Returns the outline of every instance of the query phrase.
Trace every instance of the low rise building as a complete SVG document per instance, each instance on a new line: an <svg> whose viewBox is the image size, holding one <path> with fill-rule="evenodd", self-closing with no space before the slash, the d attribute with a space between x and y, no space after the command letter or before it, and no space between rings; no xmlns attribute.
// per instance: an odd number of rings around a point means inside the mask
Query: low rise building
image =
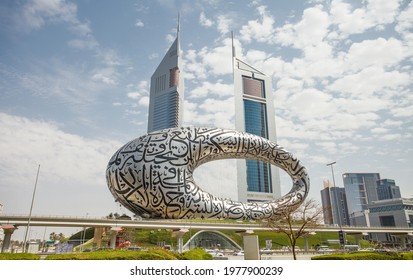
<svg viewBox="0 0 413 280"><path fill-rule="evenodd" d="M413 199L401 198L393 198L395 199L390 199L374 201L368 205L368 216L369 226L374 227L413 227ZM389 234L376 234L375 236L371 236L373 240L378 240L382 242L389 242L393 243L399 241L406 242L404 241L413 242L413 236L397 236Z"/></svg>

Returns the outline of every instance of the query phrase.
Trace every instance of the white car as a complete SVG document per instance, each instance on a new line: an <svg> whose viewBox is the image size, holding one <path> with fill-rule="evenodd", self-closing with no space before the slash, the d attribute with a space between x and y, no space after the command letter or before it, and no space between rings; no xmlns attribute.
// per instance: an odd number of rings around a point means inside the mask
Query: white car
<svg viewBox="0 0 413 280"><path fill-rule="evenodd" d="M321 246L316 250L319 252L324 252L322 253L327 252L331 252L335 251L326 246Z"/></svg>
<svg viewBox="0 0 413 280"><path fill-rule="evenodd" d="M244 251L238 251L240 252L236 252L232 255L237 256L244 256Z"/></svg>
<svg viewBox="0 0 413 280"><path fill-rule="evenodd" d="M210 254L214 257L224 257L224 254L220 252L209 252L209 254Z"/></svg>

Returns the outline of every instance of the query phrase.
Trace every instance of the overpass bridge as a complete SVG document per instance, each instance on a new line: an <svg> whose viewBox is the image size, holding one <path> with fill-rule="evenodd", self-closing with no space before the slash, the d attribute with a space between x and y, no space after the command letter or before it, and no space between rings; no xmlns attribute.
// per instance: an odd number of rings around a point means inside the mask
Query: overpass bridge
<svg viewBox="0 0 413 280"><path fill-rule="evenodd" d="M227 230L244 231L248 230L253 231L268 231L269 228L259 223L251 222L227 222L220 220L206 220L201 222L198 220L184 220L162 219L138 220L129 220L102 218L74 217L32 216L30 220L30 226L43 226L66 227L118 227L144 229L164 229L179 230L183 229L208 230ZM353 226L344 226L340 227L331 225L321 225L314 228L309 228L309 230L324 232L336 232L341 229L346 233L352 234L363 233L377 233L406 234L413 235L413 228L409 227L375 227ZM13 227L27 226L29 222L29 216L0 215L0 224L3 226L15 226Z"/></svg>
<svg viewBox="0 0 413 280"><path fill-rule="evenodd" d="M80 217L64 217L42 216L32 216L30 219L30 227L40 226L55 227L82 227L109 228L115 233L122 228L151 229L166 229L173 230L176 234L179 240L189 229L198 230L232 230L247 233L252 233L256 231L267 231L271 229L259 223L251 222L244 222L213 220L207 220L203 221L195 220L149 219L151 220L129 220L102 218ZM387 233L403 237L413 236L413 228L405 227L363 227L343 226L341 227L329 225L321 225L313 228L308 228L308 231L321 232L337 232L341 230L347 234L359 236L366 235L370 233ZM5 233L4 243L11 238L12 233L19 227L29 225L29 216L0 215L0 223Z"/></svg>

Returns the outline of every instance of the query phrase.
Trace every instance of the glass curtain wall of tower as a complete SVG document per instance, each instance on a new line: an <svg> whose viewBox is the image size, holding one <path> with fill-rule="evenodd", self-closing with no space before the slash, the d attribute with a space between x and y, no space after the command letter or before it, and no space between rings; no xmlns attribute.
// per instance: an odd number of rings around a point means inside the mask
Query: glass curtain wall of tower
<svg viewBox="0 0 413 280"><path fill-rule="evenodd" d="M267 76L263 73L242 61L234 57L234 74L235 124L236 130L243 131L271 140L272 142L276 142L275 124L274 106L272 94L271 78ZM275 199L280 196L280 190L279 173L278 168L262 161L253 160L237 161L238 199L242 201L263 201Z"/></svg>
<svg viewBox="0 0 413 280"><path fill-rule="evenodd" d="M266 104L259 101L244 99L245 127L245 131L268 139L267 115ZM271 171L270 164L255 160L246 160L247 170L247 190L257 192L272 193ZM245 93L245 88L246 80L250 80L249 78L243 77L244 87L244 95ZM262 81L256 80L253 82L264 83ZM262 94L264 95L264 91L261 87Z"/></svg>
<svg viewBox="0 0 413 280"><path fill-rule="evenodd" d="M324 215L324 223L326 224L349 225L350 223L347 206L345 190L344 188L336 187L331 186L328 181L324 183L324 188L321 192L321 198L323 209Z"/></svg>
<svg viewBox="0 0 413 280"><path fill-rule="evenodd" d="M401 194L400 189L396 184L394 180L390 179L382 179L377 182L378 186L377 185L378 199L381 200L390 199L401 198Z"/></svg>
<svg viewBox="0 0 413 280"><path fill-rule="evenodd" d="M366 210L368 204L374 201L378 200L377 187L377 183L380 179L379 173L343 173L343 181L346 194L348 209L349 207L349 213L352 213Z"/></svg>
<svg viewBox="0 0 413 280"><path fill-rule="evenodd" d="M346 196L348 211L350 218L350 225L356 226L365 225L369 225L368 213L368 204L374 201L378 201L377 183L380 179L379 173L343 173L343 180Z"/></svg>

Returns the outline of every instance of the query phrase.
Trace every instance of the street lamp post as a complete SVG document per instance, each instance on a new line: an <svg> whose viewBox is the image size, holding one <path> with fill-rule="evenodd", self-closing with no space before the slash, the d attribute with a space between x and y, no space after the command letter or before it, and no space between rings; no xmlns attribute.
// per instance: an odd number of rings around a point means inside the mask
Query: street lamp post
<svg viewBox="0 0 413 280"><path fill-rule="evenodd" d="M34 189L32 197L31 205L29 215L28 221L24 238L23 247L23 252L26 252L26 247L28 231L30 226L32 211L35 197L37 185L40 168L40 164L39 163L38 168L35 183Z"/></svg>
<svg viewBox="0 0 413 280"><path fill-rule="evenodd" d="M337 191L338 190L334 189L335 193L335 200L336 204L334 208L335 208L337 215L338 221L339 219L338 223L341 227L341 222L340 211L338 205ZM336 188L335 178L334 173L333 166L336 162L335 161L325 165L332 167L331 168L333 183L333 187ZM334 221L334 214L333 216L333 223ZM331 199L331 193L330 195L330 201Z"/></svg>
<svg viewBox="0 0 413 280"><path fill-rule="evenodd" d="M337 189L334 189L335 193L335 207L334 207L336 211L338 220L338 224L340 229L339 234L340 239L340 243L345 243L344 236L344 234L342 230L342 224L340 211L339 202L337 195ZM334 174L333 165L337 163L335 161L327 164L326 165L326 166L330 166L331 168L333 183L333 187L336 188L335 178ZM334 218L335 216L333 214L333 224L334 222ZM331 192L330 194L330 202L331 200Z"/></svg>
<svg viewBox="0 0 413 280"><path fill-rule="evenodd" d="M333 165L337 163L336 162L332 162L328 164L325 165L332 167L331 168L333 183L333 187L336 187L335 180L334 172L333 169Z"/></svg>

